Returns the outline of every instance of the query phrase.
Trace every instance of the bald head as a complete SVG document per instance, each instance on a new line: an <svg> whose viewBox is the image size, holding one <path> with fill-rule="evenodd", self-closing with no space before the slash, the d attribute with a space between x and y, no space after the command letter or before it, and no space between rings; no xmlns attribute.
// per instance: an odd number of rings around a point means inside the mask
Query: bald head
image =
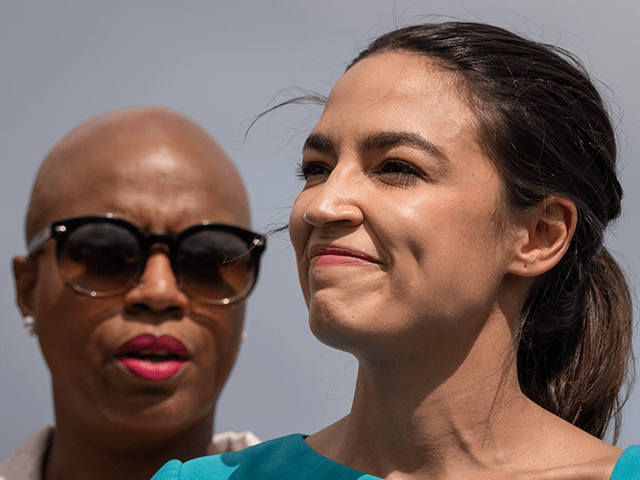
<svg viewBox="0 0 640 480"><path fill-rule="evenodd" d="M249 227L250 220L246 194L241 178L234 165L222 149L205 130L188 117L169 109L157 107L134 107L107 113L86 121L67 134L48 154L41 165L34 184L26 222L26 234L28 240L40 229L53 221L76 215L107 212L92 211L91 204L98 195L103 201L100 210L108 209L104 201L113 195L113 211L124 201L146 203L151 217L163 208L161 200L171 191L171 206L178 214L181 205L214 194L217 210L226 212L227 222Z"/></svg>
<svg viewBox="0 0 640 480"><path fill-rule="evenodd" d="M154 107L137 107L101 115L76 127L49 152L37 175L27 216L27 239L43 230L42 244L27 257L15 256L13 263L17 302L23 314L31 317L44 358L51 371L56 419L56 437L50 456L77 465L75 445L85 441L93 458L102 458L97 449L123 452L132 459L144 444L142 464L148 471L140 478L147 478L164 462L162 455L179 458L181 450L171 452L174 445L188 445L193 455L203 455L208 447L217 399L231 371L241 343L246 297L257 276L258 256L240 255L237 262L225 261L245 246L254 245L240 229L205 227L205 222L249 228L247 196L239 174L220 146L196 123L175 111ZM149 353L141 337L170 337L189 353L182 361ZM54 221L111 214L118 219L108 222L70 223L64 239L45 229ZM145 240L123 230L138 231L135 227L149 234ZM219 304L228 291L235 297ZM91 432L89 441L77 432ZM147 455L154 448L162 454ZM222 265L217 260L226 253Z"/></svg>

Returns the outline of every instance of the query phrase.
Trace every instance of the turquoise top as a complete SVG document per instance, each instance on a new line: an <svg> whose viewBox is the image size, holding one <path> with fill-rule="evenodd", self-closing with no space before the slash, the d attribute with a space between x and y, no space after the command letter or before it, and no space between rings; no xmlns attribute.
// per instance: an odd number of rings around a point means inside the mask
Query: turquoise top
<svg viewBox="0 0 640 480"><path fill-rule="evenodd" d="M382 480L378 477L359 472L322 456L309 447L304 440L304 435L294 434L253 446L240 451L199 458L183 463L177 460L173 460L164 465L151 480L194 480L198 479L215 480L346 480ZM616 465L611 480L640 480L640 446L633 446L626 449Z"/></svg>
<svg viewBox="0 0 640 480"><path fill-rule="evenodd" d="M627 448L617 462L611 477L611 480L640 480L640 446L634 445Z"/></svg>

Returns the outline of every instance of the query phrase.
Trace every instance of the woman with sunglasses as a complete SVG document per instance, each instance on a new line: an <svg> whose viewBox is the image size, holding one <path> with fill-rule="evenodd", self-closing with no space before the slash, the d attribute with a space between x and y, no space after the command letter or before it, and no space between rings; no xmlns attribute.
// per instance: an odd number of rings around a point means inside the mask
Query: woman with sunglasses
<svg viewBox="0 0 640 480"><path fill-rule="evenodd" d="M86 122L69 133L47 156L36 179L27 216L28 254L14 259L17 300L28 330L36 336L51 373L56 427L40 430L0 467L0 477L5 480L106 479L148 479L165 461L239 449L258 442L251 433L212 435L216 402L235 362L243 332L244 304L256 281L265 238L248 230L250 220L245 189L232 161L203 129L187 117L166 109L141 107L106 114Z"/></svg>
<svg viewBox="0 0 640 480"><path fill-rule="evenodd" d="M620 426L621 391L631 357L632 306L625 276L602 242L606 226L620 214L621 187L616 176L616 142L613 128L600 96L577 60L559 49L529 41L500 28L474 23L445 23L405 27L378 38L354 60L332 90L319 123L305 142L300 172L304 186L293 207L289 227L312 331L321 342L354 355L360 364L351 414L312 436L293 435L230 454L166 464L155 480L207 478L228 479L623 479L640 478L640 446L623 451L600 440L610 428L614 441Z"/></svg>

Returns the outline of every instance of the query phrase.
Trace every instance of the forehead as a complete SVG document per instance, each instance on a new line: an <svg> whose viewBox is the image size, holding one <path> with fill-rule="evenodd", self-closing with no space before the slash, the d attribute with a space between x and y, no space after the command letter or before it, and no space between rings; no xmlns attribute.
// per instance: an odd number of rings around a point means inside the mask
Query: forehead
<svg viewBox="0 0 640 480"><path fill-rule="evenodd" d="M443 68L426 56L409 52L395 51L372 55L358 62L339 79L330 94L319 127L329 126L339 118L349 119L342 127L370 127L381 131L396 130L409 131L426 128L427 124L432 132L449 136L464 135L476 141L475 115L459 91L459 77Z"/></svg>
<svg viewBox="0 0 640 480"><path fill-rule="evenodd" d="M41 201L42 219L38 222L43 226L54 220L82 215L112 213L130 220L150 231L178 231L192 224L206 220L248 226L249 220L247 201L242 182L235 168L219 147L196 145L179 136L157 135L122 135L101 139L89 139L65 151L42 188Z"/></svg>
<svg viewBox="0 0 640 480"><path fill-rule="evenodd" d="M377 53L367 57L355 64L338 80L332 92L339 95L343 89L351 89L352 98L359 99L363 96L377 95L375 100L391 95L395 98L418 95L424 98L433 95L453 97L462 102L456 86L459 78L455 73L442 67L436 60L422 54L400 50ZM363 95L359 95L359 91L367 90Z"/></svg>

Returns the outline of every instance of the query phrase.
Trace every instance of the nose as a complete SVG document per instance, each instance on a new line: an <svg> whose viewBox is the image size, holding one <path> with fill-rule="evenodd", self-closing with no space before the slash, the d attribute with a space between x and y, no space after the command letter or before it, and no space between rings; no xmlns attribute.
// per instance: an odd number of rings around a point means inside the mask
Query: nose
<svg viewBox="0 0 640 480"><path fill-rule="evenodd" d="M143 272L138 281L138 285L125 294L125 307L132 312L168 313L174 316L182 316L187 310L190 300L180 288L171 266L169 258L163 250L156 248L152 252L147 261Z"/></svg>
<svg viewBox="0 0 640 480"><path fill-rule="evenodd" d="M360 205L365 193L366 176L348 168L340 168L336 166L329 176L326 181L314 188L310 189L307 193L314 196L303 213L303 220L315 227L346 226L356 226L362 223L364 215Z"/></svg>

